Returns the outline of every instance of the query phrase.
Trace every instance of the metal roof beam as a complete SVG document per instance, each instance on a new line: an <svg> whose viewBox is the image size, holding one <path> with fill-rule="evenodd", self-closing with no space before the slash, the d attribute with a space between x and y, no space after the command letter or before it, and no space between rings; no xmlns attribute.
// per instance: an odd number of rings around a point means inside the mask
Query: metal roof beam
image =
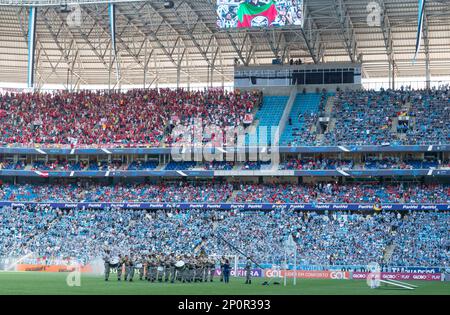
<svg viewBox="0 0 450 315"><path fill-rule="evenodd" d="M350 58L351 62L356 62L358 53L357 42L355 33L353 25L344 0L335 0L335 8L339 21L340 26L344 41L345 47Z"/></svg>
<svg viewBox="0 0 450 315"><path fill-rule="evenodd" d="M398 71L398 68L396 64L396 58L393 46L392 29L392 27L390 21L384 1L385 0L378 0L380 5L381 13L380 25L382 32L385 47L389 62L393 65L394 69L394 71Z"/></svg>
<svg viewBox="0 0 450 315"><path fill-rule="evenodd" d="M307 5L305 3L304 10L304 25L299 32L303 38L307 47L309 53L311 57L316 64L320 62L324 54L324 47L320 32L320 31L308 9Z"/></svg>

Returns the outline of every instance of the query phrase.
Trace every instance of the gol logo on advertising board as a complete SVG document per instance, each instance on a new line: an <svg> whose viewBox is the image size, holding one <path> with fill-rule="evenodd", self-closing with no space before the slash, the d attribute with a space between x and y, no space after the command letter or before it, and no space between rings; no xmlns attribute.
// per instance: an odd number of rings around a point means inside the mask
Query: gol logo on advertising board
<svg viewBox="0 0 450 315"><path fill-rule="evenodd" d="M349 279L349 272L334 271L330 272L331 271L308 271L296 270L298 271L290 270L282 270L266 269L264 272L266 277L273 278L278 278L286 276L287 278L310 279L329 279L340 280Z"/></svg>

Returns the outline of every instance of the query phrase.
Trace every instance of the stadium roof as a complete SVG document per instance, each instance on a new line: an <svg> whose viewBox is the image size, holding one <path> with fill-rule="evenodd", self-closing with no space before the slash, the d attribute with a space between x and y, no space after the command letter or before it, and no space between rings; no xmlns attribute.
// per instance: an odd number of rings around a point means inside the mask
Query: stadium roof
<svg viewBox="0 0 450 315"><path fill-rule="evenodd" d="M418 6L417 1L407 0L384 0L374 1L383 12L380 25L369 26L367 21L369 13L367 0L305 0L305 28L293 27L264 30L256 29L225 31L216 29L215 0L175 0L175 8L164 9L164 1L36 0L0 0L0 82L26 82L28 15L27 5L38 5L37 30L37 67L36 80L38 84L68 84L72 86L83 85L116 84L116 69L112 57L107 2L116 2L118 60L120 67L120 83L124 85L177 84L233 81L233 66L237 57L243 64L267 64L277 55L286 58L301 58L306 62L363 61L363 78L386 78L389 70L389 61L395 65L396 75L401 77L424 76L428 60L432 76L450 76L450 5L448 0L428 0L426 9L425 28L422 48L415 65L412 61L416 42ZM71 26L67 24L68 13L61 11L61 4L81 4L81 26Z"/></svg>

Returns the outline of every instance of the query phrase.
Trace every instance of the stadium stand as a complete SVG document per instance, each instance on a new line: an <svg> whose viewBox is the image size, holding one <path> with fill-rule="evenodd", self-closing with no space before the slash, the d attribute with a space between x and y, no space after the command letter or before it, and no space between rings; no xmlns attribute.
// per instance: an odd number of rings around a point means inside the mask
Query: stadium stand
<svg viewBox="0 0 450 315"><path fill-rule="evenodd" d="M321 266L344 265L365 266L368 260L384 264L383 255L387 246L393 244L406 250L396 250L388 264L395 266L421 266L425 267L448 266L450 258L447 248L449 239L447 227L450 223L450 213L400 213L388 212L378 215L338 212L331 214L321 214L309 212L274 211L269 213L257 212L224 212L191 210L163 211L154 212L108 209L108 211L82 210L51 210L44 207L37 208L19 209L3 208L0 212L0 256L8 254L14 257L21 257L31 252L40 257L71 257L83 262L88 262L102 255L106 243L112 251L120 253L141 252L150 248L157 252L190 253L202 237L208 240L205 244L207 251L219 255L224 254L228 249L211 235L213 230L220 235L226 235L231 244L238 244L241 249L262 263L279 263L284 260L283 240L286 235L292 233L295 237L301 250L302 263ZM211 228L212 217L216 223L216 229Z"/></svg>
<svg viewBox="0 0 450 315"><path fill-rule="evenodd" d="M270 145L273 143L272 141L275 136L272 132L272 128L279 127L282 116L287 104L289 98L284 96L265 96L262 105L255 118L258 122L258 126L257 132L246 136L246 142L249 146L264 145Z"/></svg>
<svg viewBox="0 0 450 315"><path fill-rule="evenodd" d="M297 146L310 143L315 140L315 135L312 131L311 128L316 121L319 112L320 104L326 101L326 96L315 93L310 93L306 94L297 94L292 110L289 117L289 121L283 134L280 141L281 145Z"/></svg>
<svg viewBox="0 0 450 315"><path fill-rule="evenodd" d="M107 93L87 91L76 93L63 92L47 93L7 93L0 96L0 108L5 114L0 117L2 128L0 132L0 145L32 145L36 144L55 145L123 145L142 145L159 146L163 144L172 144L177 141L171 135L171 130L176 124L188 125L199 119L205 125L215 125L221 128L242 126L245 114L252 112L254 107L258 105L259 95L252 93L231 93L220 90L210 90L206 92L192 92L177 90L159 89L161 90L131 90L125 93Z"/></svg>
<svg viewBox="0 0 450 315"><path fill-rule="evenodd" d="M81 183L65 185L61 184L46 185L34 184L12 184L4 183L0 187L0 200L19 201L54 202L185 202L203 202L222 203L226 202L249 203L272 203L276 204L297 203L380 203L447 204L450 199L450 186L431 184L378 184L374 183L360 184L342 184L322 183L314 185L270 184L241 184L234 187L232 183L201 184L196 182L189 184L119 184L113 186L96 184L91 184L86 187Z"/></svg>

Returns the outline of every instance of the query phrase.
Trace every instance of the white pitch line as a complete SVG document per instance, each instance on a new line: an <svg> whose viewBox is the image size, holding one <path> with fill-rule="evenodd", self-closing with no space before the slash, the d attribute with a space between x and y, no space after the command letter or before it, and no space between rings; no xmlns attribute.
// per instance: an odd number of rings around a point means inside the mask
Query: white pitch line
<svg viewBox="0 0 450 315"><path fill-rule="evenodd" d="M418 288L418 286L411 284L403 282L396 280L391 279L390 281L389 279L389 281L401 284L412 287L417 288Z"/></svg>
<svg viewBox="0 0 450 315"><path fill-rule="evenodd" d="M400 287L410 290L414 290L414 288L406 285L404 285L397 283L385 280L380 280L381 283L384 283Z"/></svg>

